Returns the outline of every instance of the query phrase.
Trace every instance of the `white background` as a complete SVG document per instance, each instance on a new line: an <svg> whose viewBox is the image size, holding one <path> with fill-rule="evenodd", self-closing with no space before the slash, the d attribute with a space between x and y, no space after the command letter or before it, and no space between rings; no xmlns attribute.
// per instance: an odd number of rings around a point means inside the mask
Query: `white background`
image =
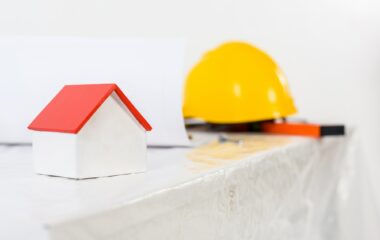
<svg viewBox="0 0 380 240"><path fill-rule="evenodd" d="M380 209L380 188L376 185L380 179L375 177L380 168L379 146L380 140L380 0L321 0L317 1L297 0L208 0L198 0L186 1L172 0L150 1L146 0L132 1L67 0L63 1L41 0L0 0L0 35L66 35L85 36L182 37L186 39L188 44L186 64L188 70L205 50L213 47L226 40L245 40L255 44L265 50L277 60L287 76L301 116L311 119L332 122L343 122L357 127L363 151L360 157L367 174L370 178L370 192L377 197L377 205L369 211L372 215L366 219L369 223L364 226L370 228L370 219L380 218L374 214ZM358 230L367 234L367 240L376 229ZM2 82L2 87L6 87L6 82Z"/></svg>
<svg viewBox="0 0 380 240"><path fill-rule="evenodd" d="M127 38L55 37L0 37L0 78L7 81L6 88L0 88L0 109L7 114L7 118L0 118L0 142L31 142L31 131L27 131L26 127L32 120L57 93L65 84L92 83L107 83L111 81L117 84L130 100L148 121L154 130L147 134L147 143L151 146L178 146L189 145L183 122L181 97L182 93L183 66L185 47L183 42L175 39Z"/></svg>

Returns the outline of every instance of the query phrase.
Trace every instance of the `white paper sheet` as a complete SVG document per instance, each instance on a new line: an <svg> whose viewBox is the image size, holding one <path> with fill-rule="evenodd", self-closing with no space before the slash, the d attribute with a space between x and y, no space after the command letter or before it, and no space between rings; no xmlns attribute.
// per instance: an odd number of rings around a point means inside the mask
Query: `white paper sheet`
<svg viewBox="0 0 380 240"><path fill-rule="evenodd" d="M31 142L31 134L26 127L59 90L66 84L91 83L117 83L124 92L152 125L154 129L148 135L148 144L161 146L188 145L188 141L184 127L181 110L183 74L184 44L180 39L145 39L123 38L91 38L69 37L2 37L0 41L0 80L2 84L0 91L0 142Z"/></svg>

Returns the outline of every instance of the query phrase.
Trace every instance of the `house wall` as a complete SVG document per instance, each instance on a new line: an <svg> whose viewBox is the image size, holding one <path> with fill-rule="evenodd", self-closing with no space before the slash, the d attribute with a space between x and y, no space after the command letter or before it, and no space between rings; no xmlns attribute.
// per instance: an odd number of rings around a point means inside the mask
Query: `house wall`
<svg viewBox="0 0 380 240"><path fill-rule="evenodd" d="M34 169L35 173L57 176L61 176L73 178L76 178L77 174L78 167L76 159L76 154L77 138L76 134L54 132L34 131L33 134L33 147Z"/></svg>
<svg viewBox="0 0 380 240"><path fill-rule="evenodd" d="M80 131L77 135L77 142L78 178L84 178L115 175L140 172L145 171L146 165L146 132L120 100L114 92L99 108Z"/></svg>

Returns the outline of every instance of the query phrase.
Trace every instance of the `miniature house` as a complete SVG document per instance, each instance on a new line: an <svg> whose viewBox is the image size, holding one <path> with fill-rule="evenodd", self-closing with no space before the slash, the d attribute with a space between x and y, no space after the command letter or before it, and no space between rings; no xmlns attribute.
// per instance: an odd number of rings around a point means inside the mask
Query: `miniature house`
<svg viewBox="0 0 380 240"><path fill-rule="evenodd" d="M63 88L31 123L28 128L33 130L33 149L35 173L79 179L99 177L141 172L146 171L146 131L151 131L151 126L123 93L116 84L89 84L85 85L68 85Z"/></svg>

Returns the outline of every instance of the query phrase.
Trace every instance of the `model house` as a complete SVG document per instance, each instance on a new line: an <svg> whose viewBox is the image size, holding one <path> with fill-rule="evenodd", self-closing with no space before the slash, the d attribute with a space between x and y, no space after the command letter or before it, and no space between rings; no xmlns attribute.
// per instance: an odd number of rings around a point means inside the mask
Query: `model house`
<svg viewBox="0 0 380 240"><path fill-rule="evenodd" d="M88 84L84 85L67 85L60 91L33 121L28 128L33 130L33 149L35 173L58 176L78 179L99 177L141 172L146 171L146 132L152 129L150 125L116 84Z"/></svg>

